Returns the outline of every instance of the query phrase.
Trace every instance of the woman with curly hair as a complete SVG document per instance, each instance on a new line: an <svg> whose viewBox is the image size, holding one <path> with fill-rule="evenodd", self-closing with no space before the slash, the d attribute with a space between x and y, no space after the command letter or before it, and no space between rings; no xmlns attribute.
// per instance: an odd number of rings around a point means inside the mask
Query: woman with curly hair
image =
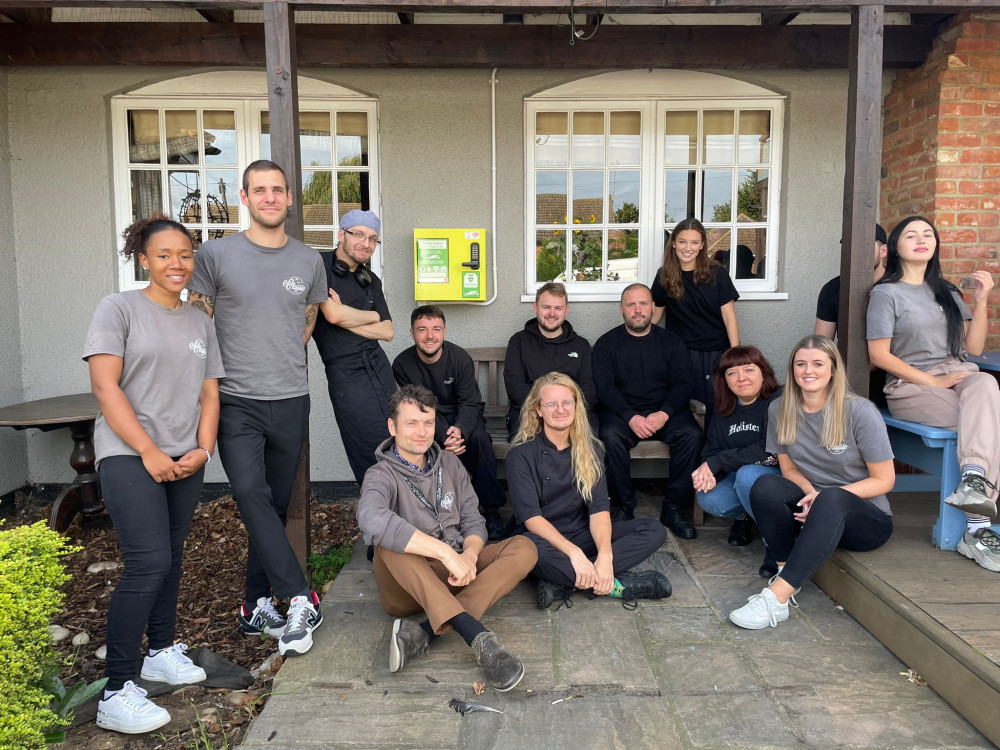
<svg viewBox="0 0 1000 750"><path fill-rule="evenodd" d="M207 674L186 656L187 646L174 640L183 547L202 487L204 470L215 448L219 413L218 380L224 373L212 319L180 300L194 269L194 252L190 235L183 225L159 215L133 223L124 233L123 257L137 260L150 277L147 288L116 293L100 301L85 339L84 358L88 363L92 388L101 408L93 435L105 506L114 524L125 569L111 598L107 618L107 684L97 712L97 726L125 733L147 733L170 722L170 714L147 699L145 691L134 683L139 678L176 685L203 682ZM148 641L147 655L142 659L141 644L144 633Z"/></svg>

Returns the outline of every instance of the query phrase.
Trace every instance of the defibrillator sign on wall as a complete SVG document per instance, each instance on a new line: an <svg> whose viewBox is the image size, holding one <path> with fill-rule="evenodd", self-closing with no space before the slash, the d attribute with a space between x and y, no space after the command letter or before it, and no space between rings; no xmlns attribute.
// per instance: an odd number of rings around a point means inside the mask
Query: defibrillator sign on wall
<svg viewBox="0 0 1000 750"><path fill-rule="evenodd" d="M486 229L414 229L414 242L415 301L481 301L485 299L485 286L484 281L486 250Z"/></svg>

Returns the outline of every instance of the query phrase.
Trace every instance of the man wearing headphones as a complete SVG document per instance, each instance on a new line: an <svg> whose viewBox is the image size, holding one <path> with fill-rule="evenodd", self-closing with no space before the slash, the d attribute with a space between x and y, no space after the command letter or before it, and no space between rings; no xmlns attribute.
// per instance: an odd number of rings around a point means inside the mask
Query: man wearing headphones
<svg viewBox="0 0 1000 750"><path fill-rule="evenodd" d="M389 415L388 401L396 386L388 359L378 342L393 340L393 327L380 280L367 266L379 243L380 220L373 211L354 209L341 218L336 251L320 253L326 269L329 286L342 304L361 310L377 312L379 321L351 327L331 323L323 315L319 316L313 336L324 364L332 403L349 463L357 482L361 484L367 469L375 463L375 448L389 437L387 426Z"/></svg>

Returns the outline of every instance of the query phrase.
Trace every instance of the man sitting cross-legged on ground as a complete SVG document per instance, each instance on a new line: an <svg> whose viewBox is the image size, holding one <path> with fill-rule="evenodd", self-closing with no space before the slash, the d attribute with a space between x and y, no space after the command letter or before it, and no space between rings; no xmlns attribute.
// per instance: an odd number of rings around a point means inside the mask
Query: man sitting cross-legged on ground
<svg viewBox="0 0 1000 750"><path fill-rule="evenodd" d="M657 599L671 595L671 585L665 576L652 570L636 574L628 570L646 559L661 546L667 536L664 527L653 519L622 520L612 523L601 445L593 436L580 387L568 376L554 371L536 380L520 412L520 427L506 458L506 472L516 520L537 547L538 607L547 609L557 598L567 602L575 588L622 599L627 608L635 608L635 598Z"/></svg>
<svg viewBox="0 0 1000 750"><path fill-rule="evenodd" d="M367 543L375 545L373 570L384 610L391 615L402 617L424 611L428 618L419 624L409 620L395 620L390 641L390 672L401 670L407 660L425 652L432 641L453 627L473 650L488 685L503 693L514 688L524 675L523 665L502 645L497 636L479 621L487 609L516 586L535 565L537 555L533 542L521 536L486 546L486 527L467 473L454 453L443 450L434 443L436 399L428 389L408 384L390 397L388 429L392 437L382 443L376 453L376 464L366 472L358 507L358 522Z"/></svg>

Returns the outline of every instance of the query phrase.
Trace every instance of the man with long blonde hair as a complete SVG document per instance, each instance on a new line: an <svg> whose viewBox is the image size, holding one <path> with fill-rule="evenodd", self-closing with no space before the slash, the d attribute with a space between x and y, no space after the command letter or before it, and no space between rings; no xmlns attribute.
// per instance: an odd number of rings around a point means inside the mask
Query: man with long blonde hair
<svg viewBox="0 0 1000 750"><path fill-rule="evenodd" d="M655 571L634 572L629 569L647 559L667 538L663 526L649 518L612 523L603 460L603 448L594 436L585 412L585 401L579 386L568 376L554 371L536 380L521 409L520 426L506 459L507 482L519 531L535 543L539 556L533 572L538 578L537 606L547 609L557 598L567 602L576 588L621 599L631 609L638 598L658 599L671 595L669 579Z"/></svg>

